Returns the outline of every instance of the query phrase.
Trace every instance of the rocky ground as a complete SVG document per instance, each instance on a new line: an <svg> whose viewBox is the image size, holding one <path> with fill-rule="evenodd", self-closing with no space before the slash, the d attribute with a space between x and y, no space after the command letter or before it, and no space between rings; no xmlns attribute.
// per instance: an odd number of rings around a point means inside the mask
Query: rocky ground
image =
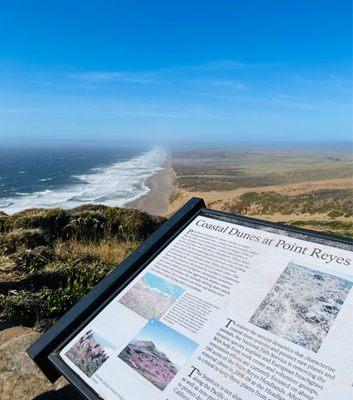
<svg viewBox="0 0 353 400"><path fill-rule="evenodd" d="M39 337L40 333L30 328L17 326L16 327L8 328L0 332L0 398L3 400L26 399L47 400L57 400L61 399L70 400L77 400L81 399L77 392L62 378L58 380L54 385L50 383L27 355L24 351Z"/></svg>

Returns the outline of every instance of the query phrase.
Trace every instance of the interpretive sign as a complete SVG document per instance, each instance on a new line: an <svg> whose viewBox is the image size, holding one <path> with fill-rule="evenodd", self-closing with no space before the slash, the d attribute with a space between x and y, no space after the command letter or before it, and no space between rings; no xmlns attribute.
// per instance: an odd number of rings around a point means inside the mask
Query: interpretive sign
<svg viewBox="0 0 353 400"><path fill-rule="evenodd" d="M353 399L353 246L351 241L238 216L200 208L122 285L103 304L66 338L50 356L51 362L89 398L101 398L109 400L182 400L270 400Z"/></svg>

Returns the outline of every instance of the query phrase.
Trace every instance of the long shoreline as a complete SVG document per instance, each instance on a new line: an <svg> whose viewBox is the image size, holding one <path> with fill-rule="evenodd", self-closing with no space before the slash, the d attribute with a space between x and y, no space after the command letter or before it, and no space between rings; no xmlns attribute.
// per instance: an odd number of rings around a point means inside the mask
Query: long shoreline
<svg viewBox="0 0 353 400"><path fill-rule="evenodd" d="M138 210L146 212L152 215L164 216L169 207L169 201L170 195L175 189L172 177L172 170L169 156L161 166L163 169L150 177L145 181L150 190L147 194L129 203L127 203L125 207L138 209Z"/></svg>

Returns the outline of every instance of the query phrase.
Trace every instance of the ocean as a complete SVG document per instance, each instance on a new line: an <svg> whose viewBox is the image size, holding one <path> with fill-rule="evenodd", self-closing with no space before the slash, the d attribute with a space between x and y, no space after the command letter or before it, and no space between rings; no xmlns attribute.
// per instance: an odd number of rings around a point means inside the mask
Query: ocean
<svg viewBox="0 0 353 400"><path fill-rule="evenodd" d="M46 148L30 149L12 148L0 149L0 210L9 214L29 208L51 208L56 207L71 208L86 204L102 204L112 206L122 206L147 194L150 190L146 184L146 179L159 171L167 157L167 152L164 148L155 147L150 149L84 148Z"/></svg>

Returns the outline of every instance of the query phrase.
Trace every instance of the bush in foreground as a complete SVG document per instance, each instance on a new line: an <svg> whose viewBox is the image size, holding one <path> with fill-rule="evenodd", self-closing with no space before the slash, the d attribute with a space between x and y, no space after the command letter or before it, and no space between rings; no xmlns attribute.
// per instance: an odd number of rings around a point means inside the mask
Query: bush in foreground
<svg viewBox="0 0 353 400"><path fill-rule="evenodd" d="M71 210L51 209L35 209L23 211L11 216L1 213L0 218L0 320L14 324L21 324L43 328L48 327L78 301L160 225L165 219L134 210L101 206L84 206Z"/></svg>

